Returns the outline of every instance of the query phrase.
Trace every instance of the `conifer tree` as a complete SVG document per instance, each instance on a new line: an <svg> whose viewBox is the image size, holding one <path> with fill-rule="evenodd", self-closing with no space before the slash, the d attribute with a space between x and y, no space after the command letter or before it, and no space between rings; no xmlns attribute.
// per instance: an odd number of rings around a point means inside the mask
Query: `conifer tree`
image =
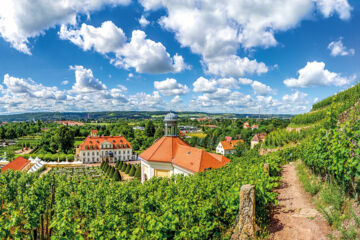
<svg viewBox="0 0 360 240"><path fill-rule="evenodd" d="M135 174L135 169L134 165L132 165L130 171L129 172L129 176L134 176Z"/></svg>
<svg viewBox="0 0 360 240"><path fill-rule="evenodd" d="M131 164L128 164L125 171L126 174L129 174L131 168Z"/></svg>
<svg viewBox="0 0 360 240"><path fill-rule="evenodd" d="M121 176L118 170L116 170L116 171L113 178L115 181L121 181Z"/></svg>
<svg viewBox="0 0 360 240"><path fill-rule="evenodd" d="M122 172L125 172L128 164L124 163L121 169Z"/></svg>
<svg viewBox="0 0 360 240"><path fill-rule="evenodd" d="M141 176L141 167L139 166L140 167L136 167L136 170L134 176L135 178L139 178L140 180Z"/></svg>

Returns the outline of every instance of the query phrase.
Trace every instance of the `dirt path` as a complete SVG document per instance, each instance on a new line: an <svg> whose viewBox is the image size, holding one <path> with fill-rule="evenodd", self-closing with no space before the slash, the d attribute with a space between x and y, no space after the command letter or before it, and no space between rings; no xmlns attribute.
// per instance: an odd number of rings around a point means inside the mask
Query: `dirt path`
<svg viewBox="0 0 360 240"><path fill-rule="evenodd" d="M282 177L281 186L276 191L280 194L278 195L279 205L275 210L271 220L270 227L271 234L269 239L276 240L283 240L287 239L294 240L314 240L329 239L327 237L331 230L327 222L315 208L313 204L310 201L310 195L305 192L296 174L295 163L291 163L284 166L282 172Z"/></svg>

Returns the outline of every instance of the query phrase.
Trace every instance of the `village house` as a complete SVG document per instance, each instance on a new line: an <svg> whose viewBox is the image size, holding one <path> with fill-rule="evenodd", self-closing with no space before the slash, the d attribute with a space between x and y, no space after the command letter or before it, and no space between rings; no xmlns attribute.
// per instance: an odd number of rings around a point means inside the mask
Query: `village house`
<svg viewBox="0 0 360 240"><path fill-rule="evenodd" d="M211 169L214 169L222 167L231 161L229 159L221 155L210 153L198 148L192 147L184 141L178 136L177 123L177 115L173 113L170 113L165 116L164 122L165 126L165 133L163 137L158 140L141 154L139 156L141 163L141 181L143 182L153 177L169 177L175 174L180 174L189 175Z"/></svg>
<svg viewBox="0 0 360 240"><path fill-rule="evenodd" d="M1 171L4 172L9 169L11 169L15 171L25 171L29 170L31 166L30 163L31 161L20 156L19 156L9 163L2 168Z"/></svg>
<svg viewBox="0 0 360 240"><path fill-rule="evenodd" d="M232 140L232 137L227 137L229 136L225 137L225 141L220 141L216 148L216 153L224 155L229 154L234 154L235 152L235 147L239 144L244 143L244 140L240 139L236 140Z"/></svg>
<svg viewBox="0 0 360 240"><path fill-rule="evenodd" d="M254 146L263 141L264 141L265 137L266 137L266 133L258 133L260 134L256 134L251 140L251 149L255 147Z"/></svg>
<svg viewBox="0 0 360 240"><path fill-rule="evenodd" d="M243 128L245 129L250 128L250 125L248 121L247 121L243 123Z"/></svg>
<svg viewBox="0 0 360 240"><path fill-rule="evenodd" d="M133 153L131 145L125 138L124 136L96 136L97 132L92 131L90 136L85 139L76 149L75 160L80 161L84 163L96 163L104 161L109 162L126 161L133 160L137 157Z"/></svg>

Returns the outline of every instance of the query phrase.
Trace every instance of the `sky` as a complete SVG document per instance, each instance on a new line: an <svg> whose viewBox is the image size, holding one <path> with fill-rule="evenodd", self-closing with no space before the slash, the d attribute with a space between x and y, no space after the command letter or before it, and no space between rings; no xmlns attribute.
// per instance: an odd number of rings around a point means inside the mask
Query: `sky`
<svg viewBox="0 0 360 240"><path fill-rule="evenodd" d="M194 111L226 113L298 114L309 111L314 103L356 84L360 75L360 2L355 0L186 0L180 1L170 0L0 0L0 114L8 114L28 112L67 111L103 111L154 110Z"/></svg>

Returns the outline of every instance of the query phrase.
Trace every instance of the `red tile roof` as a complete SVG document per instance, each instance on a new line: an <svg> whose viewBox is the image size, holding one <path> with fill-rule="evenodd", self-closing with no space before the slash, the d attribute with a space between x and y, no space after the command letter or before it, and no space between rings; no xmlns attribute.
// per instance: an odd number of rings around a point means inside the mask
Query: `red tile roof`
<svg viewBox="0 0 360 240"><path fill-rule="evenodd" d="M143 152L139 157L147 161L172 163L193 173L204 171L205 169L212 168L214 169L219 168L230 162L229 159L221 155L206 152L204 150L192 147L188 144L178 137L174 137L164 136Z"/></svg>
<svg viewBox="0 0 360 240"><path fill-rule="evenodd" d="M98 130L94 129L96 130L91 130L91 133L98 133Z"/></svg>
<svg viewBox="0 0 360 240"><path fill-rule="evenodd" d="M11 162L6 165L2 168L3 173L4 172L8 169L12 169L16 171L17 170L21 170L27 166L30 162L30 160L28 160L20 156L19 156Z"/></svg>
<svg viewBox="0 0 360 240"><path fill-rule="evenodd" d="M105 142L105 141L110 143L114 146L113 147L112 149L116 149L131 148L131 144L126 140L124 136L95 136L93 137L89 137L85 138L84 142L80 144L80 150L99 150L100 148L101 143Z"/></svg>
<svg viewBox="0 0 360 240"><path fill-rule="evenodd" d="M221 145L223 146L224 150L234 150L236 145L239 143L244 143L244 140L240 139L239 140L223 141L221 141Z"/></svg>

